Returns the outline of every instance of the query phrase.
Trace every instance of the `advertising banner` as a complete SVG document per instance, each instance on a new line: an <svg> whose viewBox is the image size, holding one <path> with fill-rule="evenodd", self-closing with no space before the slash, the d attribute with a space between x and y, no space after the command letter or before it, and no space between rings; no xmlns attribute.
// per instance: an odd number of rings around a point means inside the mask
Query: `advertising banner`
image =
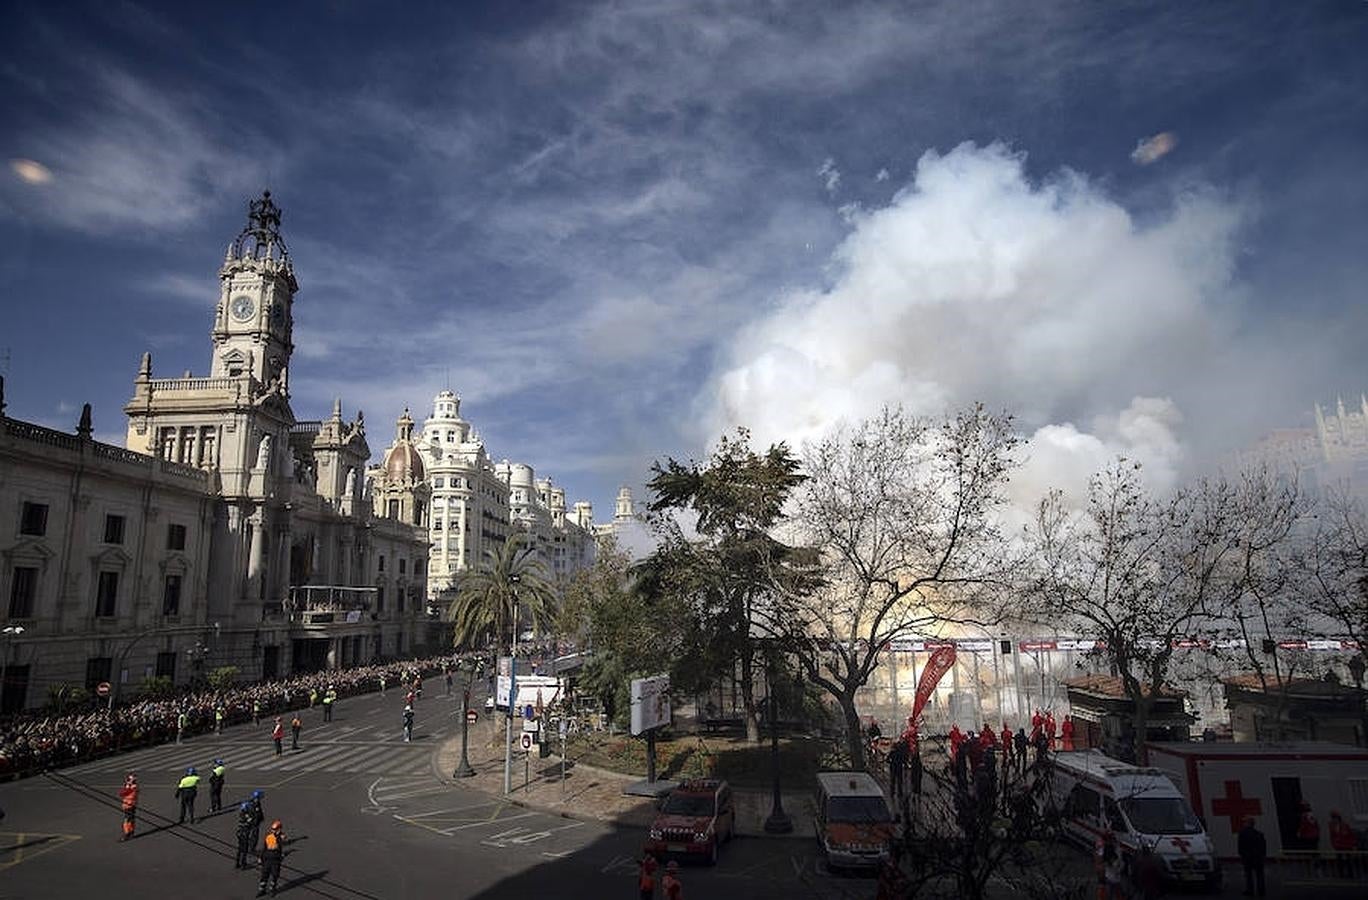
<svg viewBox="0 0 1368 900"><path fill-rule="evenodd" d="M939 648L931 656L920 677L916 691L911 717L915 722L939 681L954 664L956 656L955 647L952 645Z"/></svg>
<svg viewBox="0 0 1368 900"><path fill-rule="evenodd" d="M642 679L633 679L630 688L630 731L632 735L638 735L671 722L671 709L669 695L669 675L664 674Z"/></svg>

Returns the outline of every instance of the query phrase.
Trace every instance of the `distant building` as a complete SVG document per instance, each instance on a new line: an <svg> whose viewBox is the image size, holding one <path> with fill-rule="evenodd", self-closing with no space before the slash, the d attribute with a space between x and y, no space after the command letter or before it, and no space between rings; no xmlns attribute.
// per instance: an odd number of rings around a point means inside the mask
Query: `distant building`
<svg viewBox="0 0 1368 900"><path fill-rule="evenodd" d="M1114 758L1132 759L1134 743L1133 720L1135 705L1126 693L1119 676L1098 674L1064 680L1075 729L1075 745L1077 749L1098 748ZM1166 687L1161 689L1151 711L1146 730L1145 741L1188 741L1195 718L1185 710L1186 693Z"/></svg>
<svg viewBox="0 0 1368 900"><path fill-rule="evenodd" d="M549 478L537 479L531 465L504 460L494 466L495 475L507 485L510 525L526 537L528 547L534 549L548 579L559 582L577 570L593 564L595 549L591 504L583 501L576 503L572 512L567 514L565 489L554 485Z"/></svg>
<svg viewBox="0 0 1368 900"><path fill-rule="evenodd" d="M1368 397L1361 395L1358 409L1348 409L1342 399L1338 399L1333 412L1327 412L1318 402L1313 409L1314 427L1275 429L1250 448L1235 455L1236 464L1242 467L1266 465L1275 471L1296 475L1309 491L1317 493L1343 484L1359 495L1368 494Z"/></svg>
<svg viewBox="0 0 1368 900"><path fill-rule="evenodd" d="M1274 741L1307 740L1328 741L1362 747L1368 745L1368 691L1330 679L1290 678L1284 691L1277 677L1268 676L1267 683L1253 672L1222 680L1235 741Z"/></svg>
<svg viewBox="0 0 1368 900"><path fill-rule="evenodd" d="M50 687L111 682L116 693L135 689L144 678L161 675L182 684L217 666L235 665L245 679L273 678L297 671L354 664L424 649L431 637L423 607L429 539L421 505L427 489L414 489L403 516L374 515L363 475L369 454L363 417L343 419L340 401L323 421L297 421L290 401L289 378L296 276L280 231L280 211L268 194L250 204L248 224L229 246L219 272L219 298L212 312L209 375L154 378L150 353L143 356L128 404L127 450L93 441L88 406L74 435L4 417L0 401L0 590L9 623L25 629L0 643L5 675L2 696L6 711L43 703Z"/></svg>

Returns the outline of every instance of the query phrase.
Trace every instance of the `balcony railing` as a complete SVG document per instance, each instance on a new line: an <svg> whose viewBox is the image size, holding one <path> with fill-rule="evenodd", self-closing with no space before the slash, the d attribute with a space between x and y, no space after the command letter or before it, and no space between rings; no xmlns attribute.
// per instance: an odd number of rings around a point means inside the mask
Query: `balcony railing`
<svg viewBox="0 0 1368 900"><path fill-rule="evenodd" d="M291 622L305 624L357 623L369 620L369 614L375 604L377 589L373 587L324 585L291 586L289 600L286 604Z"/></svg>

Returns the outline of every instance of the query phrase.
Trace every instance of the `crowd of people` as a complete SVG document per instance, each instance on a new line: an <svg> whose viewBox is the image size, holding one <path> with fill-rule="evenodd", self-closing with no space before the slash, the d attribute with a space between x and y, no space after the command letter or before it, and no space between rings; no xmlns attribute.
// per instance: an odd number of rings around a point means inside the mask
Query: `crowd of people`
<svg viewBox="0 0 1368 900"><path fill-rule="evenodd" d="M182 737L313 705L331 692L334 699L382 690L382 680L391 685L412 683L416 678L445 671L454 661L450 654L427 658L313 672L276 680L233 686L219 690L200 688L169 698L143 698L107 707L103 700L93 701L90 708L64 713L25 713L0 721L0 778L36 773L45 769L77 764L124 750L168 742Z"/></svg>

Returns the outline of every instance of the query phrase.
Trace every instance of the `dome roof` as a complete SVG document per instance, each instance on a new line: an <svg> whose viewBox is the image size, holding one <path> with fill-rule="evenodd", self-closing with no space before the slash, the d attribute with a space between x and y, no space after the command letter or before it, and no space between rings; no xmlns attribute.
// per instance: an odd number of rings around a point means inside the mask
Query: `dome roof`
<svg viewBox="0 0 1368 900"><path fill-rule="evenodd" d="M410 442L403 442L395 445L388 450L384 459L384 470L387 478L394 480L422 480L424 476L424 466L419 452Z"/></svg>
<svg viewBox="0 0 1368 900"><path fill-rule="evenodd" d="M407 407L397 422L396 441L386 453L383 465L387 480L423 480L425 473L421 455L412 440L413 421L409 414Z"/></svg>

